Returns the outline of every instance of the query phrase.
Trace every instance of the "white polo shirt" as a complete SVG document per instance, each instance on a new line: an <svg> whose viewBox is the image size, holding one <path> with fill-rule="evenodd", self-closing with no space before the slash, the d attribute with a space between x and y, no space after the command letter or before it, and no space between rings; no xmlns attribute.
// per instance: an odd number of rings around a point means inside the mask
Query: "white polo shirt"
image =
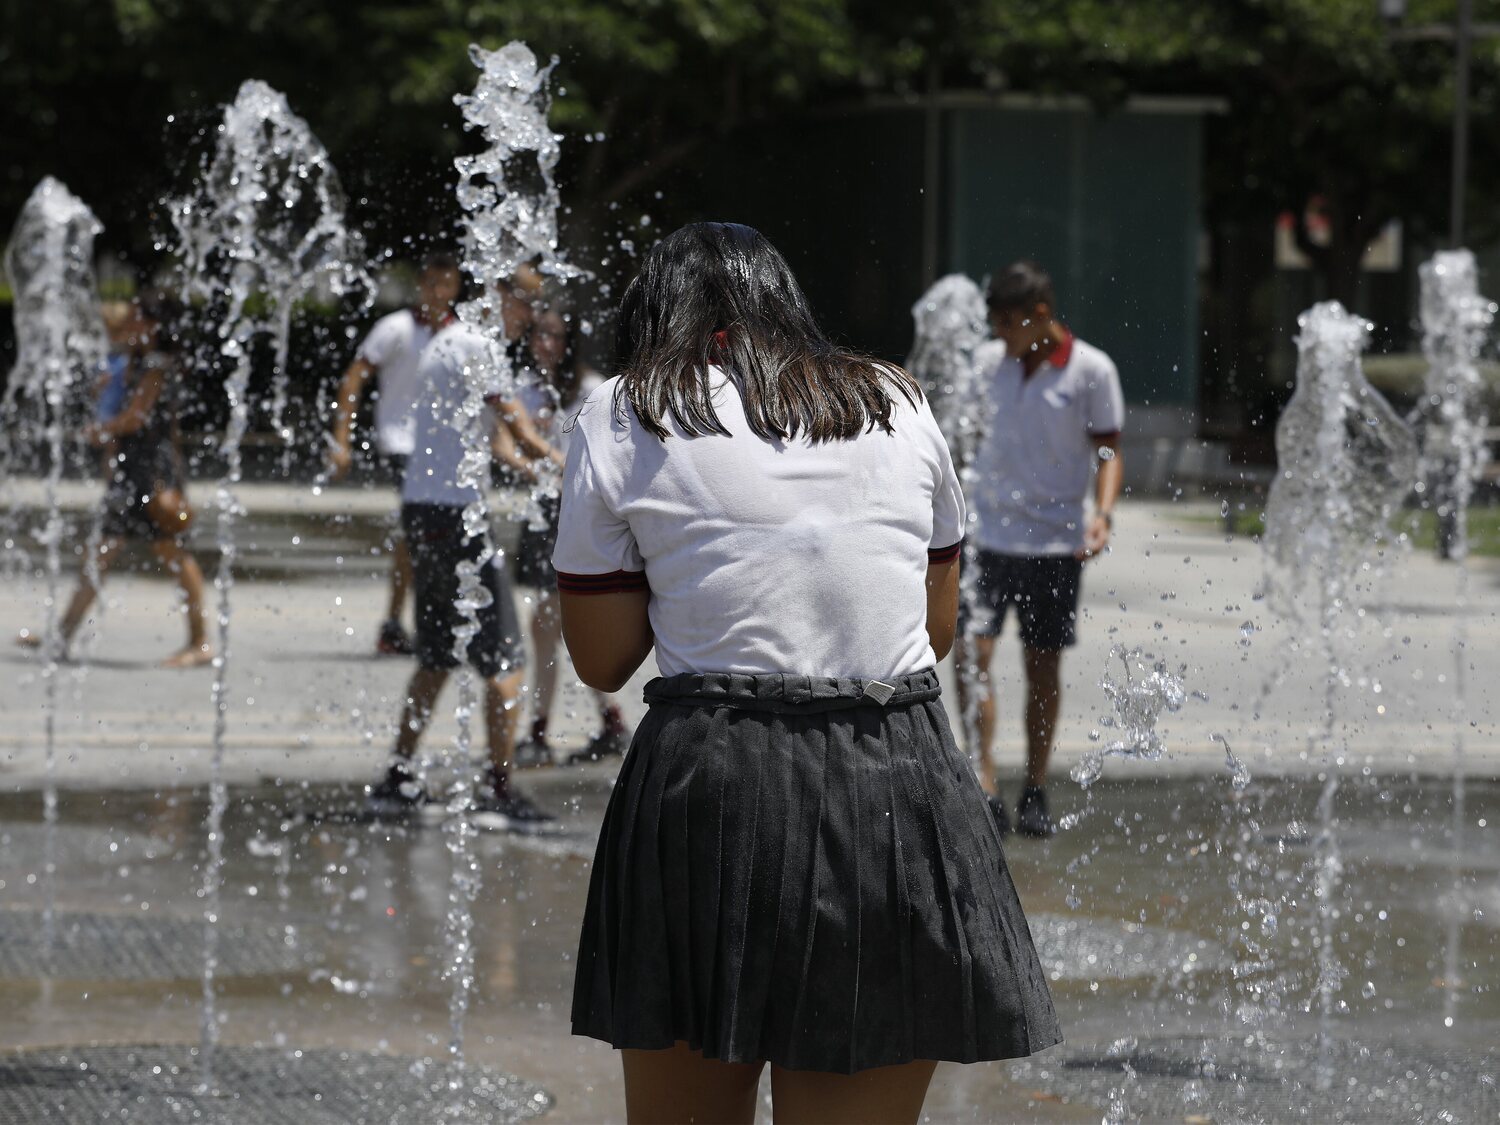
<svg viewBox="0 0 1500 1125"><path fill-rule="evenodd" d="M1084 506L1097 457L1092 439L1121 433L1124 420L1123 397L1116 367L1104 352L1070 335L1028 377L1019 358L1007 356L980 376L988 411L985 430L972 466L969 501L975 513L973 534L978 547L1006 555L1071 555L1084 545Z"/></svg>
<svg viewBox="0 0 1500 1125"><path fill-rule="evenodd" d="M418 371L421 353L433 337L433 329L419 320L412 309L401 309L378 320L358 349L357 355L377 369L375 424L377 445L381 453L408 457L414 448L416 424L415 412L420 386Z"/></svg>
<svg viewBox="0 0 1500 1125"><path fill-rule="evenodd" d="M709 368L716 412L731 435L687 437L667 418L671 436L664 442L647 432L624 401L624 419L614 407L617 379L608 380L588 397L578 416L567 460L554 565L563 592L600 593L648 587L657 663L662 675L690 672L780 673L882 679L933 667L936 662L926 632L926 573L930 561L957 557L965 520L963 500L945 441L925 400L913 407L895 392L894 433L869 432L850 440L819 444L762 440L749 429L738 389L719 368Z"/></svg>
<svg viewBox="0 0 1500 1125"><path fill-rule="evenodd" d="M488 359L493 343L489 336L455 320L439 331L421 356L418 372L420 390L413 416L415 428L413 446L403 479L403 502L464 506L479 498L479 489L459 484L460 466L466 450L464 423L460 416L467 397L467 377L470 370L489 370L491 383L485 390L489 398L501 394L500 373ZM493 427L493 416L486 411L480 423L487 430ZM490 455L486 445L481 481L489 471Z"/></svg>

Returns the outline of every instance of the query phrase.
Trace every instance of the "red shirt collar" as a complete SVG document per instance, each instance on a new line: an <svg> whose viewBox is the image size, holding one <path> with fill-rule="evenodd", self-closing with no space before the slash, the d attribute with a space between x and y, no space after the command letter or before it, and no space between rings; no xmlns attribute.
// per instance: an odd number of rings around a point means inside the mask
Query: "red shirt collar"
<svg viewBox="0 0 1500 1125"><path fill-rule="evenodd" d="M1061 335L1055 342L1051 351L1044 359L1028 372L1023 361L1022 366L1023 375L1029 377L1040 371L1043 365L1049 365L1054 368L1059 369L1066 367L1072 355L1075 341L1073 334L1060 324Z"/></svg>
<svg viewBox="0 0 1500 1125"><path fill-rule="evenodd" d="M1074 344L1074 337L1066 328L1062 326L1060 338L1056 341L1052 350L1044 361L1054 367L1061 368L1067 365L1072 355Z"/></svg>

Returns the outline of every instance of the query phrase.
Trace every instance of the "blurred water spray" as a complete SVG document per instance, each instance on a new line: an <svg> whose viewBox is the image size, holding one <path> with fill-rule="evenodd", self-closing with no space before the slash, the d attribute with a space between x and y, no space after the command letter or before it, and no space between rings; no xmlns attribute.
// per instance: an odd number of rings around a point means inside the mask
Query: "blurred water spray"
<svg viewBox="0 0 1500 1125"><path fill-rule="evenodd" d="M1469 590L1468 545L1468 508L1487 453L1483 384L1478 364L1497 310L1495 304L1479 294L1477 268L1473 253L1463 249L1439 253L1419 267L1424 354L1428 361L1423 398L1413 418L1423 436L1419 487L1436 518L1439 555L1458 561L1456 610L1452 648L1454 657L1451 853L1453 857L1453 901L1450 905L1443 974L1445 989L1444 1022L1450 1028L1454 1023L1464 975L1459 963L1462 918L1470 908L1464 869L1467 757L1466 752Z"/></svg>
<svg viewBox="0 0 1500 1125"><path fill-rule="evenodd" d="M1324 749L1324 787L1319 800L1314 891L1319 913L1318 972L1314 991L1320 1012L1320 1040L1323 1059L1331 1059L1333 999L1345 974L1332 947L1342 867L1334 809L1345 755L1333 743L1337 687L1349 681L1346 656L1338 649L1345 615L1357 615L1384 567L1383 551L1390 536L1390 523L1416 476L1417 446L1410 429L1365 379L1360 358L1372 327L1333 301L1315 305L1299 318L1297 384L1275 431L1278 469L1267 501L1265 537L1268 601L1302 636L1317 636L1325 688L1323 728L1308 741L1310 756L1320 741ZM1324 1081L1332 1082L1331 1065L1323 1070Z"/></svg>
<svg viewBox="0 0 1500 1125"><path fill-rule="evenodd" d="M473 903L482 882L473 844L474 791L479 780L472 753L476 684L467 657L468 643L480 631L479 614L493 598L483 579L485 568L496 560L487 495L492 457L486 399L514 397L520 379L506 331L506 301L516 299L510 288L523 264L563 281L581 274L560 255L557 232L559 197L553 174L560 154L559 140L549 126L551 64L543 68L525 43L513 42L494 52L471 45L470 56L480 73L472 94L455 96L467 129L483 138L485 150L456 160L464 237L462 267L471 280L471 297L457 306L458 318L484 341L481 349L464 367L465 395L457 418L439 420L465 435L457 483L477 496L462 513L466 539L480 542L478 558L460 563L454 648L461 671L457 716L459 730L449 760L451 783L445 829L452 866L447 923L445 973L450 981L449 1112L461 1116L466 1098L464 1030L474 979Z"/></svg>
<svg viewBox="0 0 1500 1125"><path fill-rule="evenodd" d="M94 270L94 240L103 228L90 210L58 180L48 176L38 183L20 212L4 256L5 271L12 289L17 355L0 409L0 441L5 442L3 464L6 474L14 472L25 452L40 444L45 450L45 522L41 537L46 553L47 593L43 634L45 774L43 802L45 831L44 875L46 883L43 929L45 947L50 954L54 940L57 800L56 770L57 680L65 643L60 626L60 552L63 526L57 493L69 450L69 437L81 432L93 382L105 359L106 343Z"/></svg>
<svg viewBox="0 0 1500 1125"><path fill-rule="evenodd" d="M360 263L360 241L346 229L343 192L325 149L281 94L261 81L246 81L225 111L214 149L191 196L168 202L180 249L184 295L223 310L217 330L222 355L231 365L225 384L229 415L221 447L226 467L216 490L218 565L214 581L218 596L218 640L213 691L215 713L207 832L208 852L203 871L205 934L201 1060L203 1087L212 1086L214 1049L219 1035L215 983L223 856L223 817L228 797L222 774L228 707L231 602L236 554L236 521L244 512L234 491L242 476L241 446L251 421L250 380L256 338L269 334L275 359L268 414L289 461L295 435L286 418L288 341L293 308L325 277L339 294L369 286Z"/></svg>

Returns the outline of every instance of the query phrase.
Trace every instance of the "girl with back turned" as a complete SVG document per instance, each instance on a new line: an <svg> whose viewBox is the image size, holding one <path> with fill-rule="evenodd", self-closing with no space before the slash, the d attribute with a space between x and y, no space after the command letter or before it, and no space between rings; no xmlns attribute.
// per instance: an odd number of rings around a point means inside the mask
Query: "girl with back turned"
<svg viewBox="0 0 1500 1125"><path fill-rule="evenodd" d="M568 452L555 563L566 642L580 678L602 691L619 690L654 648L660 675L645 686L650 709L629 749L602 828L581 937L572 1015L574 1031L621 1048L630 1121L753 1121L758 1077L769 1062L777 1122L917 1121L935 1064L1026 1056L1060 1041L1055 1013L984 797L947 724L934 666L953 644L964 506L945 443L918 388L902 371L834 346L821 334L785 261L759 233L742 226L712 223L684 227L651 250L621 302L619 373L587 398Z"/></svg>

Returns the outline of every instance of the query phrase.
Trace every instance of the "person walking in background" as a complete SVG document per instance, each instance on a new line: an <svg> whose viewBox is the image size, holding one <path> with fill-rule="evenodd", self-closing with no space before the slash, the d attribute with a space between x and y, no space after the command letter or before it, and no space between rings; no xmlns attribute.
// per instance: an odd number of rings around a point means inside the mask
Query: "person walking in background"
<svg viewBox="0 0 1500 1125"><path fill-rule="evenodd" d="M424 259L418 281L417 303L379 318L361 345L338 387L330 460L331 479L341 479L352 467L352 433L360 401L373 382L375 389L375 437L377 452L395 479L399 496L407 463L415 447L419 390L418 369L421 353L439 330L451 320L462 282L457 262L451 255L433 254ZM404 537L393 537L391 582L387 616L379 631L376 651L386 654L411 654L412 643L402 624L402 614L412 579L410 552Z"/></svg>
<svg viewBox="0 0 1500 1125"><path fill-rule="evenodd" d="M107 485L100 512L100 539L97 554L85 567L60 624L64 652L96 603L100 584L129 539L147 541L159 565L176 580L183 594L188 637L186 645L163 661L163 667L184 668L207 664L213 659L204 617L204 579L197 560L186 550L183 540L192 520L176 422L182 383L173 332L180 319L181 307L171 296L153 292L138 297L111 330L111 343L118 348L118 374L106 370L94 388L100 399L95 421L85 430L84 439L104 452ZM39 633L23 629L18 642L34 647L42 643Z"/></svg>
<svg viewBox="0 0 1500 1125"><path fill-rule="evenodd" d="M973 747L996 820L1004 832L1009 824L991 758L996 725L996 707L990 669L997 640L1010 607L1016 610L1022 644L1026 687L1026 777L1017 812L1017 829L1028 836L1044 837L1054 832L1045 789L1061 703L1061 656L1074 643L1082 564L1107 550L1123 479L1119 440L1125 417L1117 368L1105 353L1073 335L1056 315L1056 301L1050 276L1035 262L1023 261L1010 265L990 280L987 298L993 332L1006 346L1006 357L980 376L989 411L969 475L978 574L972 583L959 643L961 709L977 711L978 745ZM1086 516L1084 502L1093 479L1095 505Z"/></svg>
<svg viewBox="0 0 1500 1125"><path fill-rule="evenodd" d="M481 498L480 489L462 482L460 468L465 455L462 409L467 397L467 373L488 360L490 338L471 326L455 321L440 330L421 356L414 449L402 485L402 521L413 562L417 666L408 683L391 764L384 778L369 789L366 811L375 818L405 818L416 812L426 799L411 763L438 697L458 659L454 642L463 619L456 603L460 585L459 567L478 561L483 543L464 529L464 508ZM480 568L478 579L491 597L478 610L478 631L465 648L465 656L484 681L483 712L491 760L476 801L475 820L488 826L524 832L542 829L553 820L510 782L519 690L526 659L510 584L500 558L491 558ZM500 287L500 330L509 348L521 340L533 317L527 290L514 278ZM505 412L499 383L484 398L498 412Z"/></svg>
<svg viewBox="0 0 1500 1125"><path fill-rule="evenodd" d="M567 316L554 307L536 313L528 337L533 376L520 389L508 421L503 418L497 432L501 439L501 458L515 469L519 477L535 486L528 520L523 525L517 552L518 583L536 589L536 601L530 624L532 644L531 722L529 735L516 749L517 766L552 765L556 758L547 738L550 715L556 697L561 623L558 610L557 577L550 560L556 543L560 498L558 487L572 422L583 400L603 382L601 376L578 359L574 327ZM601 728L584 747L566 758L566 764L577 765L623 755L628 735L620 707L605 694L589 688L600 714ZM524 421L533 426L540 437L560 452L545 458L526 457L514 435Z"/></svg>
<svg viewBox="0 0 1500 1125"><path fill-rule="evenodd" d="M820 331L786 262L762 235L739 224L699 223L679 230L650 249L623 297L619 321L619 374L587 397L569 447L555 554L565 639L580 679L601 691L617 691L655 649L659 674L644 689L650 708L627 753L602 826L580 938L572 1010L573 1031L621 1048L629 1121L753 1122L760 1075L769 1062L775 1121L917 1122L936 1064L1027 1056L1060 1041L1055 1012L983 793L949 729L935 667L954 639L964 504L945 441L918 385L903 371L833 345Z"/></svg>

